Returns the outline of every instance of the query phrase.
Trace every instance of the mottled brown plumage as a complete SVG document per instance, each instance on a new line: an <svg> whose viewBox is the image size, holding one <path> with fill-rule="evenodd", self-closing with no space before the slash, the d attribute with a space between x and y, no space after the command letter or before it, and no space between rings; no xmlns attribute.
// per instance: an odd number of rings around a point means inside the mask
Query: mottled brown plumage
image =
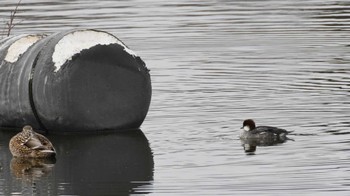
<svg viewBox="0 0 350 196"><path fill-rule="evenodd" d="M23 157L40 158L51 157L55 156L56 152L51 142L44 136L38 133L34 132L31 126L25 126L22 131L13 137L12 137L10 141L9 146L11 152L14 157Z"/></svg>

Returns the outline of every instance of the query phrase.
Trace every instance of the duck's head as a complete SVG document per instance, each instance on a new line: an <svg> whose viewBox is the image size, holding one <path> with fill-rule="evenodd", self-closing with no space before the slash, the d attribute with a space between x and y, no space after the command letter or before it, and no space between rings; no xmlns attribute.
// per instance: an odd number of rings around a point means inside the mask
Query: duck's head
<svg viewBox="0 0 350 196"><path fill-rule="evenodd" d="M33 128L29 125L27 125L23 127L23 131L33 131Z"/></svg>
<svg viewBox="0 0 350 196"><path fill-rule="evenodd" d="M23 132L31 135L33 132L33 128L29 125L25 125L27 126L24 126L22 130Z"/></svg>
<svg viewBox="0 0 350 196"><path fill-rule="evenodd" d="M256 125L255 127L255 122L251 119L247 119L245 120L244 120L243 125L244 126L240 127L246 131L249 131L255 129Z"/></svg>

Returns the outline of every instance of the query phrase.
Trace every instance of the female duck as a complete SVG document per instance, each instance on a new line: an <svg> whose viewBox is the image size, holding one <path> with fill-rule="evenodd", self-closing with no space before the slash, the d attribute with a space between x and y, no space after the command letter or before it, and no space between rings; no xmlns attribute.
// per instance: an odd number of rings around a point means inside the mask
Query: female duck
<svg viewBox="0 0 350 196"><path fill-rule="evenodd" d="M53 157L55 156L56 152L51 142L44 136L40 134L33 131L32 127L27 125L28 126L24 126L22 132L19 133L10 139L9 148L11 152L14 157L40 158L44 158Z"/></svg>
<svg viewBox="0 0 350 196"><path fill-rule="evenodd" d="M240 137L242 139L250 139L269 140L282 140L286 139L286 135L291 132L289 132L284 129L276 128L278 127L264 126L260 126L256 127L255 123L252 119L248 119L243 122L243 125L242 129L245 130L241 132Z"/></svg>

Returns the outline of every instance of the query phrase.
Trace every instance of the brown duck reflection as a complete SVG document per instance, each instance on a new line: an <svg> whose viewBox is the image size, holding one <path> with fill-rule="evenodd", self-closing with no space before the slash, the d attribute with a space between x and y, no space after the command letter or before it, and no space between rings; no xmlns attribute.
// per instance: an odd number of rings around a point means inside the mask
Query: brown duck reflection
<svg viewBox="0 0 350 196"><path fill-rule="evenodd" d="M19 178L26 181L36 180L40 179L40 178L48 175L52 170L56 161L55 158L49 158L51 159L45 158L36 159L34 158L25 158L13 157L10 163L10 169L12 174L17 178Z"/></svg>

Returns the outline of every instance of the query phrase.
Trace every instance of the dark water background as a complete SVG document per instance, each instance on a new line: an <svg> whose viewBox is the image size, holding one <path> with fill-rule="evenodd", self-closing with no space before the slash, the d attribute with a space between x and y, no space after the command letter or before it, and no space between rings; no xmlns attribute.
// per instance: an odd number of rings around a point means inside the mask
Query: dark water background
<svg viewBox="0 0 350 196"><path fill-rule="evenodd" d="M7 147L9 139L15 132L0 132L0 195L94 195L142 194L159 195L350 195L350 2L346 0L313 0L305 1L297 0L233 1L217 0L191 1L179 0L174 2L141 0L121 1L103 0L99 1L87 0L23 0L16 19L18 23L11 34L50 33L73 28L95 28L111 32L122 40L144 60L151 71L153 90L152 104L148 115L139 132L78 136L50 136L58 151L57 159L50 163L23 163L12 159ZM242 121L247 118L254 118L258 124L278 126L290 130L294 130L293 141L274 146L258 146L254 155L246 155L238 137ZM4 24L17 1L11 0L0 0L0 18Z"/></svg>

